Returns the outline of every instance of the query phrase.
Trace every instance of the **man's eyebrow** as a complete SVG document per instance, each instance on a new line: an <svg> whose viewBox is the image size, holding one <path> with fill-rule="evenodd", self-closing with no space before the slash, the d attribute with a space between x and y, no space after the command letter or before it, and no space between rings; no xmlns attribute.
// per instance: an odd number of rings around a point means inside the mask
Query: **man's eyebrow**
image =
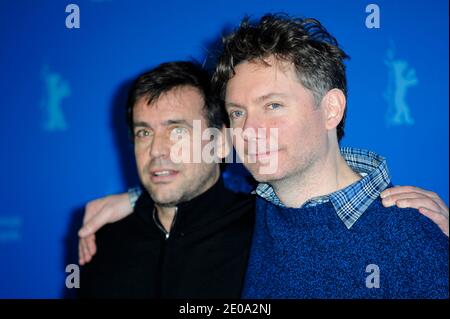
<svg viewBox="0 0 450 319"><path fill-rule="evenodd" d="M273 92L275 93L271 93L260 96L254 99L254 103L259 103L269 99L276 98L285 98L289 97L289 95L284 93L277 93ZM226 107L230 107L245 108L245 106L232 102L227 102L226 100L225 105Z"/></svg>
<svg viewBox="0 0 450 319"><path fill-rule="evenodd" d="M245 106L240 105L236 103L230 102L225 102L225 106L228 107L234 107L241 108L245 108Z"/></svg>
<svg viewBox="0 0 450 319"><path fill-rule="evenodd" d="M151 128L151 127L147 122L141 121L136 121L138 122L133 122L133 127L142 127Z"/></svg>
<svg viewBox="0 0 450 319"><path fill-rule="evenodd" d="M188 126L192 128L194 126L187 121L183 119L171 119L169 120L163 121L161 124L164 126L177 125L184 125ZM148 123L144 121L138 121L133 123L133 127L140 127L151 128L151 125Z"/></svg>
<svg viewBox="0 0 450 319"><path fill-rule="evenodd" d="M284 98L288 97L288 95L284 93L277 93L273 92L275 93L271 93L263 95L259 97L255 98L254 102L259 103L257 102L262 102L269 99L276 98Z"/></svg>
<svg viewBox="0 0 450 319"><path fill-rule="evenodd" d="M163 122L163 125L167 126L174 125L184 125L188 126L192 128L193 127L192 124L187 121L183 119L170 119L172 120L167 120Z"/></svg>

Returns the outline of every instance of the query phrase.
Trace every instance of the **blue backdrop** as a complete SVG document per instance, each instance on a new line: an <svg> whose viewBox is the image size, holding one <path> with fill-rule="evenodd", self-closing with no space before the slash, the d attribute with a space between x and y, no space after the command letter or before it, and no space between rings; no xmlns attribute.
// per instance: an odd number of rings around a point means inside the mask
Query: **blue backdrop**
<svg viewBox="0 0 450 319"><path fill-rule="evenodd" d="M414 185L435 191L448 203L448 167L449 161L448 136L448 1L398 1L376 0L380 12L378 29L376 11L368 7L370 1L346 1L250 0L190 1L175 0L155 1L103 0L45 1L24 1L0 0L0 84L2 109L0 138L3 155L0 160L1 182L0 239L0 298L56 298L71 294L65 287L65 265L77 262L76 232L80 225L84 205L89 200L110 193L122 191L137 183L132 150L128 142L124 116L124 102L129 81L140 73L164 61L194 58L203 61L207 51L222 32L237 24L245 13L258 17L265 12L286 12L292 15L309 16L319 19L339 41L352 59L347 63L349 88L348 115L344 145L369 148L387 157L394 183ZM79 11L79 29L73 8L65 8L71 3L76 4Z"/></svg>

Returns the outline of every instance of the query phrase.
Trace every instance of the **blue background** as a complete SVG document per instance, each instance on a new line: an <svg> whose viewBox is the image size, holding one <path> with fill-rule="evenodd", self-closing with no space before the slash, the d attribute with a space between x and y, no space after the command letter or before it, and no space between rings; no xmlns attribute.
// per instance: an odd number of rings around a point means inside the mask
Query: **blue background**
<svg viewBox="0 0 450 319"><path fill-rule="evenodd" d="M111 193L123 191L137 183L132 149L128 142L124 114L124 102L129 82L140 73L164 61L194 58L203 61L207 51L223 31L238 24L244 14L259 16L267 12L286 12L292 15L314 17L320 20L337 39L352 58L348 63L349 93L345 145L371 149L386 157L395 183L402 185L414 185L435 191L448 203L448 106L448 1L376 1L380 8L381 27L369 29L365 26L367 1L310 1L288 0L272 1L254 0L186 1L171 0L157 1L129 1L121 0L73 1L80 7L80 29L69 29L65 26L67 1L14 1L0 0L0 83L2 112L0 130L2 155L0 159L1 192L0 227L0 298L56 298L71 295L64 287L66 264L77 263L77 241L76 232L80 225L84 204L91 199ZM385 62L389 48L395 48L395 58L406 61L415 71L418 83L407 91L406 98L414 124L388 124L389 100L384 98L390 83L389 70ZM70 95L62 99L60 106L67 125L65 129L45 128L47 91L44 75L45 64L49 73L57 73L70 89Z"/></svg>

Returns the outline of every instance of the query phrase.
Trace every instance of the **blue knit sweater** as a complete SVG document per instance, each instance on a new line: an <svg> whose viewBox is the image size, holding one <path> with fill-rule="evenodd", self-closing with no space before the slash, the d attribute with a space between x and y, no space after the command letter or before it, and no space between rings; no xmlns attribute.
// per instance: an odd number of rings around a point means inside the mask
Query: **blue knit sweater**
<svg viewBox="0 0 450 319"><path fill-rule="evenodd" d="M347 229L336 213L331 202L311 207L304 207L299 209L282 207L257 197L256 224L242 298L448 298L448 239L433 222L413 209L384 208L378 197L351 228Z"/></svg>

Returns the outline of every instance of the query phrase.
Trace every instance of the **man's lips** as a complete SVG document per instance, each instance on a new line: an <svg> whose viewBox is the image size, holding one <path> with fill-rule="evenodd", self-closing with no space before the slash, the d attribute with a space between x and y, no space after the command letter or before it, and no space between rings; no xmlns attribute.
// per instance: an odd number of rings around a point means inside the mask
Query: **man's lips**
<svg viewBox="0 0 450 319"><path fill-rule="evenodd" d="M249 153L247 154L250 161L254 161L267 160L271 158L273 156L279 151L277 150L270 150L270 151L254 153Z"/></svg>
<svg viewBox="0 0 450 319"><path fill-rule="evenodd" d="M153 169L149 171L149 174L152 182L156 183L161 182L167 182L171 181L178 175L179 171L177 170L163 168L159 168L157 169Z"/></svg>

